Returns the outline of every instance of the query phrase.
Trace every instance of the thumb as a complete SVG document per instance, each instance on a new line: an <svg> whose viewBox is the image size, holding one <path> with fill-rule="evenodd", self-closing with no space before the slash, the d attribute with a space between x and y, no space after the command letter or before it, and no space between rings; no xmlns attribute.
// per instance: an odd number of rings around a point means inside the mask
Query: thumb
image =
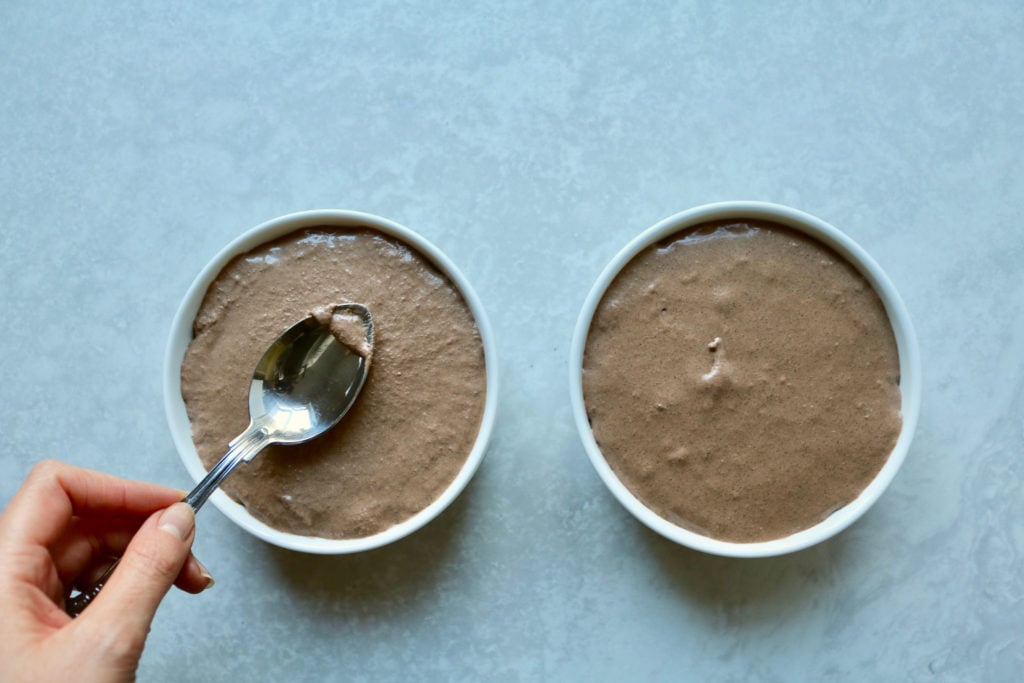
<svg viewBox="0 0 1024 683"><path fill-rule="evenodd" d="M121 645L137 646L140 653L157 607L179 574L189 555L194 535L195 518L193 509L186 503L180 502L153 514L140 528L126 549L117 567L102 590L79 620L86 620L95 624L102 621L104 626L124 639Z"/></svg>

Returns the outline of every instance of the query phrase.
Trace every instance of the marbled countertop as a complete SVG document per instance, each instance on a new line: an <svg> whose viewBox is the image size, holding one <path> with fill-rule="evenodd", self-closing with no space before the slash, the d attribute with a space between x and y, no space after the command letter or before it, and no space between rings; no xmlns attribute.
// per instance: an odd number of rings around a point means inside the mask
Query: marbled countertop
<svg viewBox="0 0 1024 683"><path fill-rule="evenodd" d="M265 219L307 208L348 208L384 215L417 230L455 260L481 296L497 335L503 378L496 435L482 467L464 494L434 523L400 543L358 556L311 557L280 550L246 535L212 507L201 515L196 551L219 581L200 598L172 593L157 616L140 671L143 680L683 680L710 681L1018 680L1024 665L1024 177L1024 6L1017 2L817 3L582 2L482 3L222 3L216 11L179 3L39 2L0 5L0 246L0 312L6 321L0 357L0 502L9 498L34 461L46 457L185 488L191 484L173 448L162 406L161 365L171 319L192 278L225 243ZM679 548L641 527L606 491L584 454L568 408L568 344L579 306L604 264L636 233L675 211L721 199L760 199L793 205L839 226L872 254L899 288L917 326L926 376L921 422L905 466L880 502L850 530L808 551L768 560L727 560Z"/></svg>

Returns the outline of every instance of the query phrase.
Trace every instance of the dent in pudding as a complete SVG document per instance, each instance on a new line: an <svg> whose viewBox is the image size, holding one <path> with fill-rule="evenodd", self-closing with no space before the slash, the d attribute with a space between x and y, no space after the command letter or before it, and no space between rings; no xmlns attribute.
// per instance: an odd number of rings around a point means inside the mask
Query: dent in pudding
<svg viewBox="0 0 1024 683"><path fill-rule="evenodd" d="M802 234L768 222L739 220L706 224L677 234L635 256L612 282L595 312L585 347L583 377L585 403L595 439L616 476L645 505L669 521L711 537L734 542L754 542L780 538L812 526L857 497L886 462L901 430L898 354L892 330L880 299L863 277L833 250Z"/></svg>
<svg viewBox="0 0 1024 683"><path fill-rule="evenodd" d="M339 424L310 443L270 447L227 479L221 487L259 520L286 532L329 538L358 538L378 533L415 515L439 497L460 471L475 442L485 403L486 381L482 343L470 310L452 283L410 246L373 230L326 227L298 231L233 259L211 284L194 322L194 337L182 364L182 393L192 425L193 442L207 469L223 455L229 442L248 426L248 390L251 374L266 348L280 333L312 311L325 315L324 302L357 300L372 312L375 336L369 375L357 401ZM366 338L342 315L321 321L357 352Z"/></svg>

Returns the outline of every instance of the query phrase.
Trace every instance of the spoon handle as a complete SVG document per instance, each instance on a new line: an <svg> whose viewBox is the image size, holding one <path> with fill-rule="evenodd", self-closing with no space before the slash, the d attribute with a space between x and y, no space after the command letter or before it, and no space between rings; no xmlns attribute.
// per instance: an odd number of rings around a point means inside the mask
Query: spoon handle
<svg viewBox="0 0 1024 683"><path fill-rule="evenodd" d="M230 473L240 464L251 460L270 443L266 432L263 428L250 424L249 428L230 443L229 450L221 459L183 500L197 511Z"/></svg>
<svg viewBox="0 0 1024 683"><path fill-rule="evenodd" d="M239 464L249 461L270 443L265 430L251 424L248 429L232 441L227 452L221 459L183 500L191 506L197 512L220 484ZM65 602L65 611L72 617L77 617L92 601L100 592L120 562L119 557L107 568L96 582L88 588L73 590Z"/></svg>

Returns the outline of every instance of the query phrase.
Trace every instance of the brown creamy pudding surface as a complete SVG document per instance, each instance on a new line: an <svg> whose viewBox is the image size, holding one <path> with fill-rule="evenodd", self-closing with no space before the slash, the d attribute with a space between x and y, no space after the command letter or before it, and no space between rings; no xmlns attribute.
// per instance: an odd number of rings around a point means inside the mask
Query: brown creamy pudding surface
<svg viewBox="0 0 1024 683"><path fill-rule="evenodd" d="M887 461L901 428L898 354L894 337L882 303L867 281L844 259L820 242L774 223L742 219L704 224L678 233L634 256L612 282L596 310L585 346L583 377L585 403L595 439L616 476L645 505L670 522L714 538L734 542L754 542L781 538L812 526L857 497Z"/></svg>
<svg viewBox="0 0 1024 683"><path fill-rule="evenodd" d="M229 442L248 426L248 390L253 370L270 343L292 324L313 313L346 344L363 355L372 354L368 378L354 406L337 426L306 444L270 447L227 479L221 487L258 519L278 529L297 534L330 538L359 538L378 533L413 516L438 498L461 470L476 439L484 409L486 383L483 347L473 316L455 286L411 246L375 230L325 227L297 231L233 259L211 284L194 322L194 336L182 365L182 393L192 425L192 438L207 469L225 453ZM329 303L360 302L372 312L375 339L372 350L366 348L357 316L330 314Z"/></svg>

